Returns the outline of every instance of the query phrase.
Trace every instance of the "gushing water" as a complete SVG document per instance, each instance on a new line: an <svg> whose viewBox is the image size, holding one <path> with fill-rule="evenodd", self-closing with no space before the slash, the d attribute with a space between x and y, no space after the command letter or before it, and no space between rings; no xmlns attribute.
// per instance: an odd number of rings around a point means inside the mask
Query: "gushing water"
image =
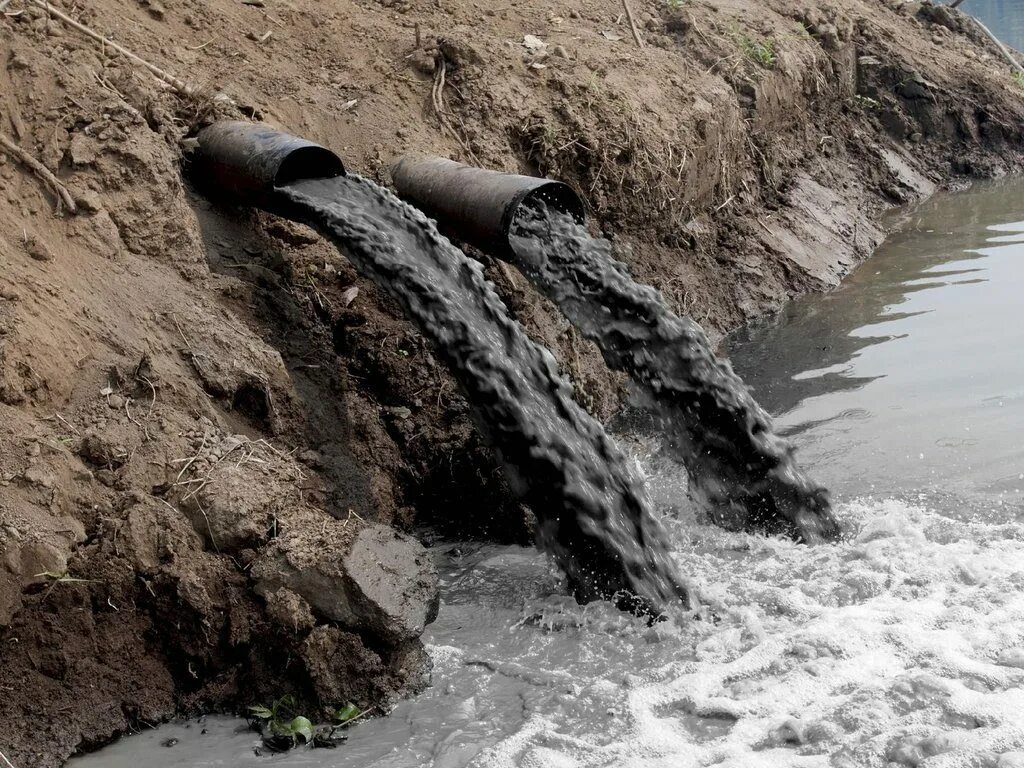
<svg viewBox="0 0 1024 768"><path fill-rule="evenodd" d="M424 215L366 179L351 177L299 181L279 190L290 206L289 216L309 223L337 244L361 273L373 279L401 305L464 387L480 424L498 452L515 487L538 517L540 546L552 553L565 571L579 599L588 600L627 592L645 601L644 610L660 610L687 598L669 555L664 531L652 516L649 501L640 478L599 424L572 400L570 387L558 372L552 355L527 337L484 278L481 267L448 242Z"/></svg>
<svg viewBox="0 0 1024 768"><path fill-rule="evenodd" d="M838 535L825 490L809 481L795 464L792 446L775 434L770 420L729 365L716 357L703 330L691 320L673 314L653 288L635 283L624 265L613 258L611 242L590 237L585 227L569 216L539 203L521 206L510 232L517 265L601 351L610 368L628 372L660 419L669 446L688 469L693 495L709 510L716 521L730 527L787 534L809 542Z"/></svg>

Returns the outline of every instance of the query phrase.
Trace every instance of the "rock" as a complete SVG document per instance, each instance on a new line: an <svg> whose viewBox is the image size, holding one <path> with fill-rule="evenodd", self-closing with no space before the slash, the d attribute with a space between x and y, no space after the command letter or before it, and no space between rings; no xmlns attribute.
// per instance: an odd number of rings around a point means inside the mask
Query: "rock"
<svg viewBox="0 0 1024 768"><path fill-rule="evenodd" d="M72 137L68 152L68 158L73 166L79 167L93 164L97 158L99 153L99 146L95 140L88 136L82 133L77 133Z"/></svg>
<svg viewBox="0 0 1024 768"><path fill-rule="evenodd" d="M41 240L31 235L24 243L25 249L29 256L37 261L46 262L52 261L53 254L49 247Z"/></svg>
<svg viewBox="0 0 1024 768"><path fill-rule="evenodd" d="M267 537L279 510L278 505L285 495L279 484L268 478L257 478L245 467L240 467L228 461L219 464L211 473L209 482L181 507L191 521L196 532L218 550L233 552L261 542ZM195 470L201 477L204 470Z"/></svg>
<svg viewBox="0 0 1024 768"><path fill-rule="evenodd" d="M929 98L929 91L925 84L916 80L909 80L901 86L900 93L903 98L912 100Z"/></svg>
<svg viewBox="0 0 1024 768"><path fill-rule="evenodd" d="M87 190L80 193L76 196L76 202L80 209L86 212L93 213L99 212L102 208L102 204L99 196L95 191Z"/></svg>
<svg viewBox="0 0 1024 768"><path fill-rule="evenodd" d="M436 573L428 555L419 543L384 526L372 526L365 529L358 535L344 564L345 570L355 589L356 602L362 606L360 612L368 620L371 628L381 636L394 642L419 637L427 624L436 618L439 602Z"/></svg>
<svg viewBox="0 0 1024 768"><path fill-rule="evenodd" d="M349 523L331 519L322 524L318 522L289 530L266 550L252 569L259 593L265 596L284 587L305 599L319 618L374 635L391 646L420 636L425 626L436 618L439 596L436 570L424 548L418 542L383 525L368 524L346 545L345 540Z"/></svg>
<svg viewBox="0 0 1024 768"><path fill-rule="evenodd" d="M91 428L84 435L79 450L79 455L89 464L94 467L118 468L124 464L128 456L128 451L113 436Z"/></svg>
<svg viewBox="0 0 1024 768"><path fill-rule="evenodd" d="M42 465L37 464L29 467L25 470L22 476L24 481L38 488L51 489L55 487L57 483L57 477Z"/></svg>
<svg viewBox="0 0 1024 768"><path fill-rule="evenodd" d="M524 47L532 53L539 53L544 52L548 45L541 38L528 34L524 35L523 42Z"/></svg>

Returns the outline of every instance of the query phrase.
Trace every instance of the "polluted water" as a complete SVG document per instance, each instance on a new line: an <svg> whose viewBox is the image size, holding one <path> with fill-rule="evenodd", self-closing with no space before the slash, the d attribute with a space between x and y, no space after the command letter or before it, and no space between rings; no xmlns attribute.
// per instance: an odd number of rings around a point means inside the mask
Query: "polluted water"
<svg viewBox="0 0 1024 768"><path fill-rule="evenodd" d="M619 435L619 444L641 464L653 506L668 535L670 555L699 589L715 620L650 623L599 601L583 606L566 596L561 576L535 549L474 543L446 544L432 549L443 576L441 613L423 636L433 662L430 687L383 716L363 719L339 748L256 758L259 738L237 720L176 723L132 737L77 761L75 768L314 766L324 768L680 768L715 766L730 768L1012 768L1024 765L1024 514L1020 492L1021 443L1003 436L1024 429L1024 326L1014 320L1024 283L1024 183L1012 182L936 198L922 208L832 296L797 302L777 319L738 336L730 346L735 366L797 447L809 471L834 487L833 511L844 533L838 542L813 547L707 524L685 500L686 474L650 437ZM873 408L849 399L875 386ZM939 337L946 339L945 365L937 361ZM814 330L828 321L832 329L823 337ZM893 428L899 414L909 415L904 427Z"/></svg>
<svg viewBox="0 0 1024 768"><path fill-rule="evenodd" d="M354 176L297 181L279 190L290 216L314 226L341 249L358 269L392 296L417 326L463 386L478 421L503 462L512 485L538 517L538 544L557 559L578 599L614 598L627 607L654 614L686 603L687 595L669 554L665 532L651 513L649 498L637 472L602 427L573 401L571 390L549 352L529 339L483 276L482 268L444 238L424 215L373 182Z"/></svg>
<svg viewBox="0 0 1024 768"><path fill-rule="evenodd" d="M703 330L693 320L673 314L655 289L634 282L625 265L613 258L611 241L591 237L583 224L539 201L519 206L510 230L510 243L517 267L600 349L609 368L627 372L657 420L671 452L684 464L690 476L690 491L719 524L737 528L787 534L808 542L834 538L838 533L825 490L811 482L796 466L791 445L776 435L770 420L729 365L716 357Z"/></svg>

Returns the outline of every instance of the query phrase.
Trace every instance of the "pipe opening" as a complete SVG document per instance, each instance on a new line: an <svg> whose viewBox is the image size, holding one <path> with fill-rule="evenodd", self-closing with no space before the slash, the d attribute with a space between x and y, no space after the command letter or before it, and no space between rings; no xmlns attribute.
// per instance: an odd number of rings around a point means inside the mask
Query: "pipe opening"
<svg viewBox="0 0 1024 768"><path fill-rule="evenodd" d="M313 145L307 145L290 151L282 161L272 181L275 187L281 187L300 180L323 178L334 178L346 174L342 162L337 155L325 148Z"/></svg>
<svg viewBox="0 0 1024 768"><path fill-rule="evenodd" d="M560 182L549 182L526 192L521 200L513 207L517 209L522 206L542 202L552 209L571 216L577 224L585 224L586 213L583 201L568 185ZM515 212L513 212L510 223L515 220Z"/></svg>

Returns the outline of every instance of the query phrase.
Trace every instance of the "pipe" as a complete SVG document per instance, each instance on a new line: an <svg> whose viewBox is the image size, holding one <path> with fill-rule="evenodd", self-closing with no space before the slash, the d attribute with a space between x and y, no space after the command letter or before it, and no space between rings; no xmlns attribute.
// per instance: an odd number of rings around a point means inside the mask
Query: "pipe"
<svg viewBox="0 0 1024 768"><path fill-rule="evenodd" d="M511 255L509 232L517 211L525 203L539 199L553 208L570 215L580 224L585 223L585 207L582 200L571 187L561 182L476 168L435 156L409 156L402 159L392 167L392 178L398 195L436 220L443 229L448 229L462 240L503 258Z"/></svg>
<svg viewBox="0 0 1024 768"><path fill-rule="evenodd" d="M316 178L332 178L345 175L344 165L339 157L326 148L263 124L238 121L217 121L197 133L198 148L191 159L192 175L205 189L239 203L274 210L277 206L274 193L277 188L298 180Z"/></svg>

